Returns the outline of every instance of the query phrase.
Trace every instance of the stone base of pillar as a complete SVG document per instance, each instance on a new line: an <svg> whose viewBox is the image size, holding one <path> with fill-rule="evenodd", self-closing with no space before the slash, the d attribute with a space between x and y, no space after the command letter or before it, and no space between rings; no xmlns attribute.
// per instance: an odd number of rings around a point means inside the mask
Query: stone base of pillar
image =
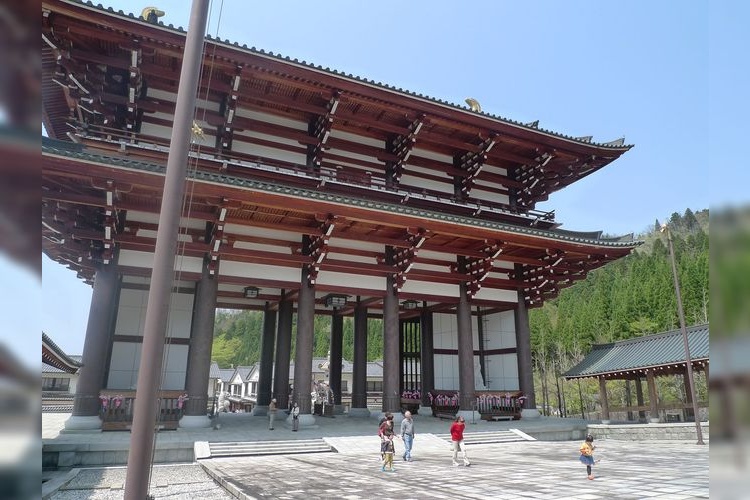
<svg viewBox="0 0 750 500"><path fill-rule="evenodd" d="M611 422L611 420L601 420L601 424L604 425L609 425Z"/></svg>
<svg viewBox="0 0 750 500"><path fill-rule="evenodd" d="M252 415L257 416L267 416L268 414L268 406L266 405L258 405L254 407L252 411Z"/></svg>
<svg viewBox="0 0 750 500"><path fill-rule="evenodd" d="M349 417L358 418L367 418L371 416L371 413L368 408L350 408L348 414Z"/></svg>
<svg viewBox="0 0 750 500"><path fill-rule="evenodd" d="M537 409L533 408L524 408L521 412L521 418L524 419L533 419L540 418L541 414Z"/></svg>
<svg viewBox="0 0 750 500"><path fill-rule="evenodd" d="M300 429L305 428L317 428L316 421L314 416L310 414L300 414L298 418L298 426ZM285 419L285 423L287 427L292 428L293 420L292 416L290 415Z"/></svg>
<svg viewBox="0 0 750 500"><path fill-rule="evenodd" d="M344 409L345 409L344 405L340 404L336 404L335 406L334 404L334 415L342 415L345 413Z"/></svg>
<svg viewBox="0 0 750 500"><path fill-rule="evenodd" d="M92 432L101 432L102 424L102 420L97 416L77 416L73 415L66 420L64 424L64 428L60 433L71 432L77 432L81 431Z"/></svg>
<svg viewBox="0 0 750 500"><path fill-rule="evenodd" d="M418 410L418 415L420 416L424 416L428 417L432 416L432 407L430 406L420 406Z"/></svg>
<svg viewBox="0 0 750 500"><path fill-rule="evenodd" d="M178 425L180 429L189 429L208 428L212 426L212 422L210 418L206 415L196 416L192 416L184 415L179 421Z"/></svg>
<svg viewBox="0 0 750 500"><path fill-rule="evenodd" d="M656 424L660 423L660 418L649 418L648 421L649 423L653 423Z"/></svg>

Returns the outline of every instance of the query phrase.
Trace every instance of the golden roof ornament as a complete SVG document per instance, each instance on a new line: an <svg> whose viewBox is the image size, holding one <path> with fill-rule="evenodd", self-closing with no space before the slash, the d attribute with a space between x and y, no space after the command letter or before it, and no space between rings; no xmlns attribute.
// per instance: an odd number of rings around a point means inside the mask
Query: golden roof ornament
<svg viewBox="0 0 750 500"><path fill-rule="evenodd" d="M156 7L147 7L142 10L141 17L145 20L150 23L156 24L159 17L163 17L166 13Z"/></svg>
<svg viewBox="0 0 750 500"><path fill-rule="evenodd" d="M470 97L465 99L465 101L473 112L480 112L482 111L481 107L479 103L476 99Z"/></svg>

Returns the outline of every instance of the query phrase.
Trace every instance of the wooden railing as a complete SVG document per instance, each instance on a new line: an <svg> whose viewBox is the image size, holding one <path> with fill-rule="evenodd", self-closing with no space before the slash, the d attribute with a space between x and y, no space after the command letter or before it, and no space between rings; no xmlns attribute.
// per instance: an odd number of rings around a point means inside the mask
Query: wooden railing
<svg viewBox="0 0 750 500"><path fill-rule="evenodd" d="M134 410L136 402L136 391L121 391L105 390L100 393L100 417L102 421L102 430L129 430L132 425ZM177 429L180 417L181 419L184 402L180 397L185 395L185 391L160 391L158 395L159 401L159 410L154 422L158 429L165 430L172 430Z"/></svg>
<svg viewBox="0 0 750 500"><path fill-rule="evenodd" d="M489 421L493 420L510 419L517 420L521 418L522 401L524 397L521 391L479 391L475 392L474 409L480 414L480 418ZM459 397L457 391L441 390L430 391L433 416L443 418L452 418L459 411Z"/></svg>
<svg viewBox="0 0 750 500"><path fill-rule="evenodd" d="M480 414L480 418L490 421L492 420L509 419L517 420L521 418L521 414L523 393L519 391L496 392L482 391L476 393L476 409Z"/></svg>

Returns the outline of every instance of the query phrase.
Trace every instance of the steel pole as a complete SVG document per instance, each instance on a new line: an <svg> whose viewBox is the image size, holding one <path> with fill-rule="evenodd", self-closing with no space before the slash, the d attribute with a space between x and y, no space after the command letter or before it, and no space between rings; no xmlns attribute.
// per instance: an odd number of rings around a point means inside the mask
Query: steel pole
<svg viewBox="0 0 750 500"><path fill-rule="evenodd" d="M142 350L138 379L124 496L125 500L143 500L148 498L149 476L156 423L158 390L160 385L164 346L172 284L182 202L185 188L191 130L202 57L202 49L207 21L209 0L193 0L186 39L179 84L159 220L151 280L145 320Z"/></svg>
<svg viewBox="0 0 750 500"><path fill-rule="evenodd" d="M692 403L697 436L697 444L701 445L705 444L703 440L702 432L698 410L698 404L696 396L692 365L683 308L679 281L671 233L669 227L665 225L664 227L667 235L668 245L676 295L679 321L683 340L686 359L686 368L688 379L689 389L692 399Z"/></svg>

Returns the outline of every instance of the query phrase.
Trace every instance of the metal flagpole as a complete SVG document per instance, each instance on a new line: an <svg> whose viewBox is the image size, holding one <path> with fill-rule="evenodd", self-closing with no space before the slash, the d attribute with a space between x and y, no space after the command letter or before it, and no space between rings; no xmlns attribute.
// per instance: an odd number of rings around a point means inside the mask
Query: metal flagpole
<svg viewBox="0 0 750 500"><path fill-rule="evenodd" d="M157 400L172 284L182 202L185 187L191 131L202 58L202 52L208 12L209 0L193 0L186 39L179 84L159 220L150 288L147 306L141 358L138 377L136 397L124 495L125 500L143 500L148 497L149 475L157 409Z"/></svg>
<svg viewBox="0 0 750 500"><path fill-rule="evenodd" d="M688 336L687 334L678 275L675 259L671 232L668 226L664 224L661 229L662 232L666 232L673 276L681 331L683 340L686 359L686 368L689 386L689 390L691 395L697 438L697 444L701 445L705 444L703 439L696 393L693 375L692 363L689 348Z"/></svg>

